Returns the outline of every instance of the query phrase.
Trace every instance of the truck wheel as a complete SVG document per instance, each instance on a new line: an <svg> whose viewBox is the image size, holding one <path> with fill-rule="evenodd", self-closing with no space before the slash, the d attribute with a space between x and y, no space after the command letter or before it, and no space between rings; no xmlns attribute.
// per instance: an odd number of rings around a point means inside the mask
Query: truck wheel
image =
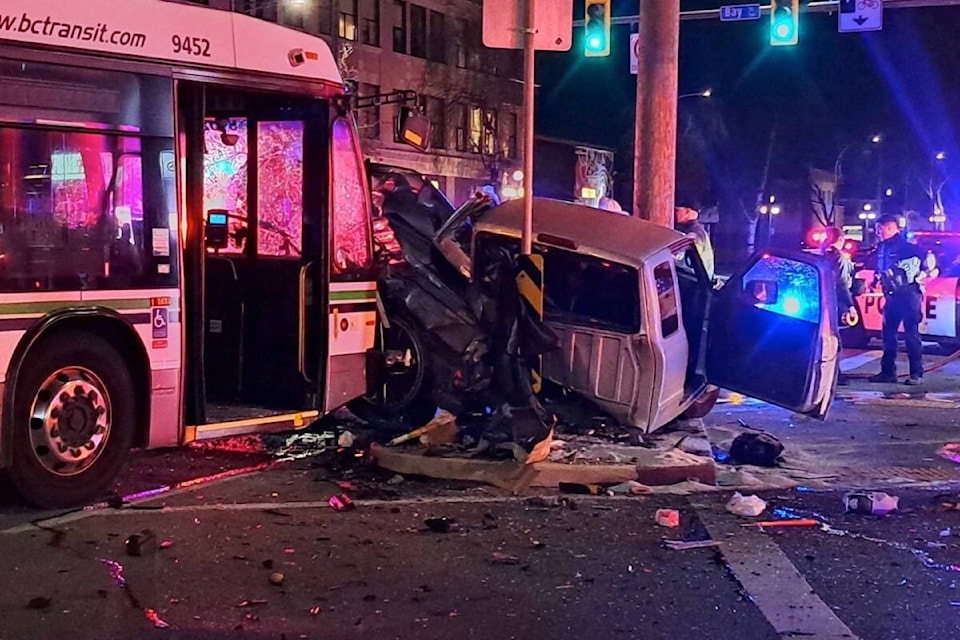
<svg viewBox="0 0 960 640"><path fill-rule="evenodd" d="M14 391L13 401L10 478L23 497L36 506L50 508L79 506L101 497L120 472L133 441L136 420L134 395L135 391L128 365L110 343L90 333L70 332L45 340L27 354Z"/></svg>
<svg viewBox="0 0 960 640"><path fill-rule="evenodd" d="M398 363L385 368L382 382L371 393L352 404L351 409L360 417L378 426L389 428L419 427L430 421L436 413L437 405L431 394L431 379L425 347L420 333L410 320L400 317L391 317L389 330L383 327L379 347L385 350L407 353L407 362Z"/></svg>
<svg viewBox="0 0 960 640"><path fill-rule="evenodd" d="M683 419L691 419L702 418L709 414L715 405L719 397L719 387L712 385L708 385L705 389L682 415Z"/></svg>

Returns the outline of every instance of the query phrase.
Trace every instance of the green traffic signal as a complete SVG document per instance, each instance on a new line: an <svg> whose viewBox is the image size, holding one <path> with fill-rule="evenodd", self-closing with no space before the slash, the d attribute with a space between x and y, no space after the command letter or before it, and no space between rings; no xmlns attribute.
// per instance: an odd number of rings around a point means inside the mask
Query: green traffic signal
<svg viewBox="0 0 960 640"><path fill-rule="evenodd" d="M799 0L771 0L770 14L771 18L770 27L770 46L792 46L798 44L799 28Z"/></svg>
<svg viewBox="0 0 960 640"><path fill-rule="evenodd" d="M585 57L605 57L610 55L610 0L585 0L585 30L584 53Z"/></svg>

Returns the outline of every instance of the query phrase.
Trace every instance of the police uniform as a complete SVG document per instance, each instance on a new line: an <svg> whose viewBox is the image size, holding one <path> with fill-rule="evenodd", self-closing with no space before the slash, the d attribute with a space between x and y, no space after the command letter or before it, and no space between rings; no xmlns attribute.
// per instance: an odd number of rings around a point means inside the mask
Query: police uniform
<svg viewBox="0 0 960 640"><path fill-rule="evenodd" d="M897 331L902 322L904 328L905 340L909 360L910 378L919 380L923 377L922 348L918 325L922 319L922 293L920 284L924 257L923 251L907 241L901 232L878 245L877 276L882 286L885 299L882 330L883 346L883 356L881 362L881 373L874 379L881 380L896 377Z"/></svg>

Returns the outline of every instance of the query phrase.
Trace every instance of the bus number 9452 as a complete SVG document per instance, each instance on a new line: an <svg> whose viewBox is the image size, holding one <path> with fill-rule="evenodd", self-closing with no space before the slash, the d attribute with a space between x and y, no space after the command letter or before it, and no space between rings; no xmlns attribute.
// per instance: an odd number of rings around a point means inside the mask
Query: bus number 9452
<svg viewBox="0 0 960 640"><path fill-rule="evenodd" d="M210 57L210 41L206 38L172 35L172 42L174 53L185 53L196 56L205 57Z"/></svg>

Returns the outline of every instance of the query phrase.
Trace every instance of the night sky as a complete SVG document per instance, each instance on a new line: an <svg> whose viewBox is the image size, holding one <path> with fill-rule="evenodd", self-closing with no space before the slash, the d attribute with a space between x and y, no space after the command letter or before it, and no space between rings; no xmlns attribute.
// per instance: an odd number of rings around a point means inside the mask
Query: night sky
<svg viewBox="0 0 960 640"><path fill-rule="evenodd" d="M960 163L960 7L885 9L883 32L863 34L838 34L836 14L802 14L799 46L770 48L767 17L741 24L709 20L681 22L679 93L685 94L713 88L714 98L684 98L679 107L722 121L730 136L725 160L741 180L756 188L773 122L779 121L770 179L801 179L809 165L831 170L840 149L852 142L868 142L873 133L883 134L884 182L902 194L904 182L920 197L918 176L928 176L933 155L944 150L948 157L941 170L957 175ZM631 143L634 114L635 77L629 74L628 48L630 25L614 26L611 57L587 59L582 56L582 28L575 28L576 37L570 53L538 52L537 133L617 148L621 156ZM852 184L870 198L876 184L877 156L867 146L848 150L843 164ZM683 0L682 9L713 8L725 3L714 0ZM614 2L614 15L627 15L636 11L637 2ZM948 196L948 212L960 192L956 186ZM575 14L583 16L582 0L575 0Z"/></svg>

